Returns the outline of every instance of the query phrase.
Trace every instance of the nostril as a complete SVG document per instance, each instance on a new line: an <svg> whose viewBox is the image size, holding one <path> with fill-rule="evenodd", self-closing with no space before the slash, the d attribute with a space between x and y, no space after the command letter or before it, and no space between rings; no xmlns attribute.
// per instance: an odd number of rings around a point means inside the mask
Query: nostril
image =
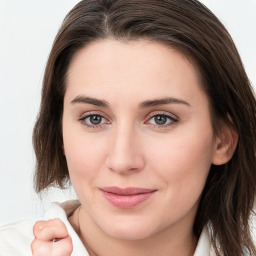
<svg viewBox="0 0 256 256"><path fill-rule="evenodd" d="M128 170L133 171L135 171L139 169L137 168L131 168Z"/></svg>

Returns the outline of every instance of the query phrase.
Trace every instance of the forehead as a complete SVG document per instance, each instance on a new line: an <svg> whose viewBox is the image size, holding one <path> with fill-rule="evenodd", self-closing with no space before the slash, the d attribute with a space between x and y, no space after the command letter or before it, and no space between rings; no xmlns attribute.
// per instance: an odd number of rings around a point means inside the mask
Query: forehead
<svg viewBox="0 0 256 256"><path fill-rule="evenodd" d="M191 63L185 56L176 50L160 43L144 40L123 42L112 40L104 40L94 42L86 46L76 53L69 67L67 78L67 93L71 93L74 95L80 93L88 93L105 95L109 94L116 95L127 97L129 93L133 94L154 95L161 97L168 92L174 96L180 97L181 96L185 97L193 95L197 91L201 91L201 81L196 66Z"/></svg>

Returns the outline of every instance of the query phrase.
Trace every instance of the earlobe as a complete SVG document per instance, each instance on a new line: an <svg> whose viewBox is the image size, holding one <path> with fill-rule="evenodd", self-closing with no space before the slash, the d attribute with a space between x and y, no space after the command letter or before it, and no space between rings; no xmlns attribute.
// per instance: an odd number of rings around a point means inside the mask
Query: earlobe
<svg viewBox="0 0 256 256"><path fill-rule="evenodd" d="M238 135L232 128L225 125L217 136L216 140L215 147L212 159L212 164L216 165L220 165L225 164L231 159L234 153L237 146L238 140Z"/></svg>

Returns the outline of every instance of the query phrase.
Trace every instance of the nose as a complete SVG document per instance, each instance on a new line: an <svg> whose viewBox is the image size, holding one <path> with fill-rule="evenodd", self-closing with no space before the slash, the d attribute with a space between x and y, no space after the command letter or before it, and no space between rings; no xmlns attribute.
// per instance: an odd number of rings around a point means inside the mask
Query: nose
<svg viewBox="0 0 256 256"><path fill-rule="evenodd" d="M136 133L135 129L125 127L125 128L120 127L115 130L111 136L110 141L109 153L107 160L107 166L110 170L124 175L129 174L140 171L144 168L145 161L144 160L142 145L140 144L140 140L138 132Z"/></svg>

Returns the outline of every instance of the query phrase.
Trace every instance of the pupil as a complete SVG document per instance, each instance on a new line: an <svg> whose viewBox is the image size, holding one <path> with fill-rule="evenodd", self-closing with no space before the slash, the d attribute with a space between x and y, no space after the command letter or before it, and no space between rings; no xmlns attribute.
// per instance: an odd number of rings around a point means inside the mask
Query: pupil
<svg viewBox="0 0 256 256"><path fill-rule="evenodd" d="M155 117L155 120L156 124L161 125L165 124L166 123L166 119L167 119L165 116L159 115Z"/></svg>
<svg viewBox="0 0 256 256"><path fill-rule="evenodd" d="M100 116L96 115L92 115L90 118L90 121L93 125L97 125L101 123L102 118Z"/></svg>

